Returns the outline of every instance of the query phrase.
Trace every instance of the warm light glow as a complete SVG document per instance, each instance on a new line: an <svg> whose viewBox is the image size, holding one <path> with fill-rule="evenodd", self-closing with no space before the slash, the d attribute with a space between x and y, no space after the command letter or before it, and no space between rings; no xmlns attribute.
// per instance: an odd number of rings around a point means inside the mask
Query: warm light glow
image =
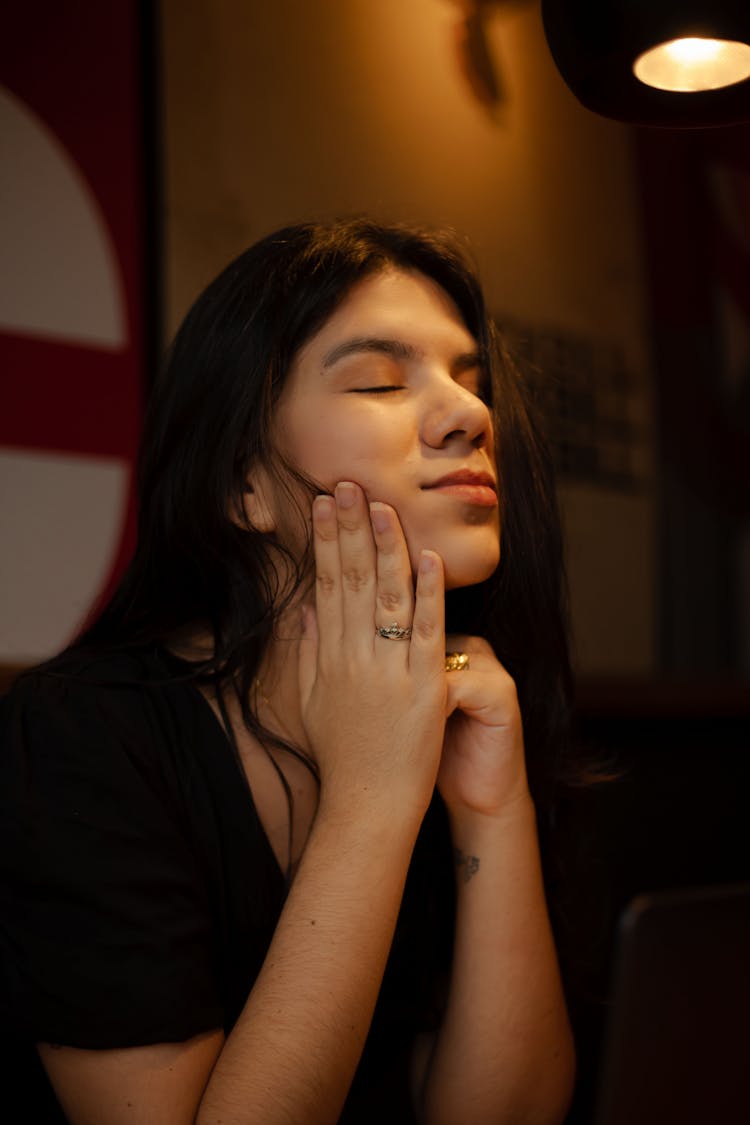
<svg viewBox="0 0 750 1125"><path fill-rule="evenodd" d="M641 54L632 67L636 77L645 84L663 90L679 92L692 92L715 89L734 84L750 77L750 44L736 41L701 38L681 38L660 44Z"/></svg>

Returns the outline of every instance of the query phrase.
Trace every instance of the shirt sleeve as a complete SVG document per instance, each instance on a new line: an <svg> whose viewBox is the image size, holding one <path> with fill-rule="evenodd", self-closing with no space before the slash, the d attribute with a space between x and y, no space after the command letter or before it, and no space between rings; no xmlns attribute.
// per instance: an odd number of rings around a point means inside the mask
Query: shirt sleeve
<svg viewBox="0 0 750 1125"><path fill-rule="evenodd" d="M180 814L179 793L170 793L160 766L159 724L145 690L121 692L39 673L24 680L2 704L0 770L0 944L4 979L2 985L10 1020L21 1037L87 1048L109 1048L181 1040L224 1023L216 978L215 943L207 889Z"/></svg>

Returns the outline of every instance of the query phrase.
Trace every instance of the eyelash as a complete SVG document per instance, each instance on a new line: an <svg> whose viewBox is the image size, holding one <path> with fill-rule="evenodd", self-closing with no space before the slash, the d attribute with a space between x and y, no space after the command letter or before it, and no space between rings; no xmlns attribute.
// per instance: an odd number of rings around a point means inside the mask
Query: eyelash
<svg viewBox="0 0 750 1125"><path fill-rule="evenodd" d="M403 385L385 385L362 388L352 388L350 393L365 394L383 394L408 389ZM475 396L486 405L489 403L489 396L488 389L482 384Z"/></svg>
<svg viewBox="0 0 750 1125"><path fill-rule="evenodd" d="M381 394L406 389L405 386L399 385L383 385L385 386L380 386L364 388L353 388L351 393L368 394Z"/></svg>

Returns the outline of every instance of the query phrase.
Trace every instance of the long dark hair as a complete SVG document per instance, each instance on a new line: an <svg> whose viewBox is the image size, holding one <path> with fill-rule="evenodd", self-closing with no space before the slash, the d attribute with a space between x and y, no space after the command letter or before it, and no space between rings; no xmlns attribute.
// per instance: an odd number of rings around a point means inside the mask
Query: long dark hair
<svg viewBox="0 0 750 1125"><path fill-rule="evenodd" d="M293 559L277 539L236 520L250 467L261 462L282 483L306 483L311 495L320 488L283 461L269 439L275 407L295 355L331 315L356 282L390 267L420 272L437 282L455 303L486 360L487 397L495 417L502 498L502 562L494 575L479 586L450 592L447 605L449 630L484 634L516 682L524 718L530 780L536 799L546 805L549 784L565 772L565 738L570 692L562 547L550 462L519 375L504 350L488 316L478 279L459 243L450 234L354 219L329 223L292 225L264 238L234 260L196 300L178 332L150 399L139 467L139 537L134 559L108 606L79 640L78 646L168 645L184 631L199 626L213 635L214 654L192 671L220 689L235 691L249 729L263 733L251 708L251 688L275 622L309 571L308 560Z"/></svg>

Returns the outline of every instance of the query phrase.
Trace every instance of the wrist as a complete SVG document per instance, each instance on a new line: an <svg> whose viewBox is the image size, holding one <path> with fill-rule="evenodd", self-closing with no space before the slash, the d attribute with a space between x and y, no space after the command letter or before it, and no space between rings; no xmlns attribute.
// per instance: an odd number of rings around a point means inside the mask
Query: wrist
<svg viewBox="0 0 750 1125"><path fill-rule="evenodd" d="M326 769L320 770L320 810L338 819L382 819L388 822L415 821L420 825L434 794L437 760L433 770L425 769L420 758L417 768L404 768L404 762L383 760L383 754L360 752L342 760L341 755Z"/></svg>
<svg viewBox="0 0 750 1125"><path fill-rule="evenodd" d="M415 840L426 811L421 802L409 798L377 793L368 787L351 787L343 791L334 785L322 784L314 825L319 830L354 834L361 840L387 840L408 839Z"/></svg>
<svg viewBox="0 0 750 1125"><path fill-rule="evenodd" d="M472 818L502 819L516 815L516 811L527 806L531 800L525 763L522 758L519 763L506 770L498 777L479 773L469 784L455 785L442 785L439 777L439 785L449 814L457 819Z"/></svg>
<svg viewBox="0 0 750 1125"><path fill-rule="evenodd" d="M479 810L464 806L447 808L452 839L457 846L468 847L473 841L480 841L510 831L515 831L532 823L536 828L536 809L528 787L524 786L493 810Z"/></svg>

